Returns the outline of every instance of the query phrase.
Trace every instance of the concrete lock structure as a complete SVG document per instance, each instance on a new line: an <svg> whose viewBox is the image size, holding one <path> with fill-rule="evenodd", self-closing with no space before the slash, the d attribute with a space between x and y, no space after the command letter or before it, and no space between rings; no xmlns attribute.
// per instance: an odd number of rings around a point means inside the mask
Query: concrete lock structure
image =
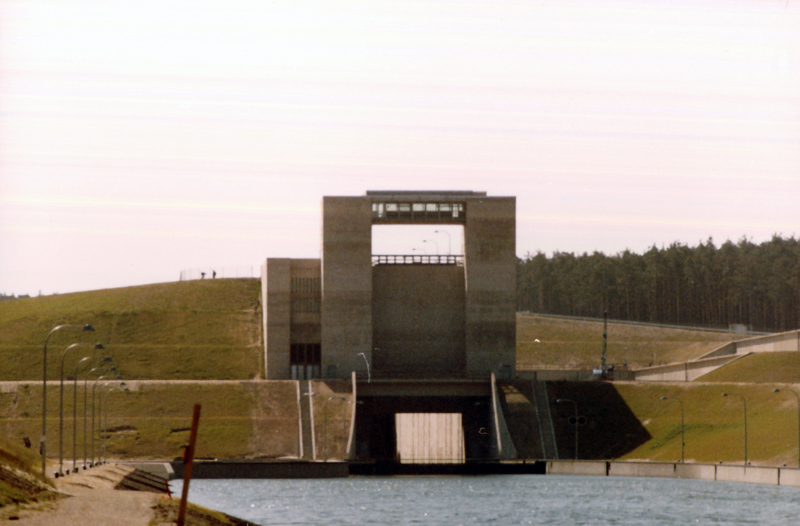
<svg viewBox="0 0 800 526"><path fill-rule="evenodd" d="M322 198L322 259L267 259L262 269L262 290L265 379L300 381L301 425L307 443L313 440L310 380L350 383L353 396L353 423L345 457L351 460L421 464L463 463L468 460L511 458L515 455L498 400L495 378L511 379L515 376L516 318L515 197L488 197L485 192L459 191L369 191L363 196ZM373 227L377 225L427 225L458 226L463 234L463 251L458 254L436 255L373 253Z"/></svg>
<svg viewBox="0 0 800 526"><path fill-rule="evenodd" d="M487 378L492 372L499 378L512 378L515 373L516 328L515 323L516 260L515 249L515 197L488 197L485 192L459 191L426 192L400 191L368 191L365 196L322 198L322 259L268 259L262 269L262 289L265 378L270 379L349 379L353 372L366 373L373 379L390 378L420 379ZM464 233L464 254L454 255L372 254L372 229L373 225L461 225Z"/></svg>

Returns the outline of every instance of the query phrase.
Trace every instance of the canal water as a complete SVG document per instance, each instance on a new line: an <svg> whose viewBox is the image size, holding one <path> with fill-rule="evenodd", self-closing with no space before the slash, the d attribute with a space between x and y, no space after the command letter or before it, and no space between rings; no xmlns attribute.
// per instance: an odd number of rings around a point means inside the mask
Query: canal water
<svg viewBox="0 0 800 526"><path fill-rule="evenodd" d="M511 475L485 476L436 476L354 477L337 479L193 480L188 501L263 525L448 525L522 525L535 524L558 525L742 525L781 526L796 523L800 510L800 488L691 480L606 477ZM170 488L180 496L182 482L173 480Z"/></svg>

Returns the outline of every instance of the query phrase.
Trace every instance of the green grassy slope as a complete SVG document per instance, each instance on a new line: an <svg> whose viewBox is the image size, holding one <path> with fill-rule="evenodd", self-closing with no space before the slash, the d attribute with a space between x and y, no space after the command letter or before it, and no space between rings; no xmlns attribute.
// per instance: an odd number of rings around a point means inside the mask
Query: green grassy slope
<svg viewBox="0 0 800 526"><path fill-rule="evenodd" d="M709 373L698 378L698 382L735 382L758 383L800 383L800 353L794 352L776 352L774 353L758 353L745 356Z"/></svg>
<svg viewBox="0 0 800 526"><path fill-rule="evenodd" d="M46 336L53 327L62 324L92 324L97 331L93 333L64 329L54 334L48 345L48 376L58 379L61 352L70 344L77 342L100 342L107 348L101 354L113 357L120 373L127 378L150 379L244 379L257 377L261 369L260 314L260 281L255 279L222 279L170 283L5 301L0 303L0 364L0 380L30 380L41 378L42 349ZM71 371L78 359L91 353L90 347L72 350L65 360L66 371Z"/></svg>
<svg viewBox="0 0 800 526"><path fill-rule="evenodd" d="M603 326L602 321L582 321L517 314L517 363L519 369L554 366L576 368L598 367L601 358ZM627 360L629 367L637 368L652 365L685 361L698 357L736 338L730 334L706 331L672 329L624 324L609 322L607 352L609 363L621 364Z"/></svg>
<svg viewBox="0 0 800 526"><path fill-rule="evenodd" d="M736 396L722 397L723 393L739 393L747 399L748 458L755 465L798 466L798 411L796 399L789 393L773 393L774 386L767 384L748 385L738 384L655 383L650 384L616 383L615 387L634 414L653 438L621 458L657 461L680 461L680 404L675 401L661 401L662 396L679 399L684 403L685 426L685 454L687 462L742 462L744 450L744 419L742 398Z"/></svg>

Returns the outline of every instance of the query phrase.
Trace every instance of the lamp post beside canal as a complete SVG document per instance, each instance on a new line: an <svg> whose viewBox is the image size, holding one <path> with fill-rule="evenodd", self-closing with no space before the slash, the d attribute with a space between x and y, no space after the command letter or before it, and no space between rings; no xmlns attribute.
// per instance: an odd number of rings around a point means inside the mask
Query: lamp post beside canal
<svg viewBox="0 0 800 526"><path fill-rule="evenodd" d="M684 423L684 406L682 400L676 397L672 397L662 396L661 399L663 401L674 400L679 402L681 411L681 463L685 463L685 457L684 453L685 449L685 436L684 432L685 428Z"/></svg>
<svg viewBox="0 0 800 526"><path fill-rule="evenodd" d="M579 434L578 427L579 423L578 406L576 402L572 400L568 399L562 399L560 398L556 400L556 403L569 403L573 404L575 412L574 422L575 430L575 447L574 460L578 460L578 442Z"/></svg>
<svg viewBox="0 0 800 526"><path fill-rule="evenodd" d="M748 459L747 438L747 407L746 400L744 396L738 393L723 393L722 395L723 397L732 396L738 396L742 399L743 403L744 427L744 465L746 469Z"/></svg>
<svg viewBox="0 0 800 526"><path fill-rule="evenodd" d="M46 478L46 423L47 413L46 409L47 389L47 345L50 338L55 332L65 328L76 328L81 329L86 332L94 332L95 330L91 324L79 325L66 324L54 327L48 334L45 340L43 351L43 371L42 394L42 432L40 442L41 459L42 469L42 476Z"/></svg>
<svg viewBox="0 0 800 526"><path fill-rule="evenodd" d="M795 391L791 389L786 389L787 392L791 392L797 399L798 419L798 455L799 453L798 461L798 465L800 468L800 395ZM781 392L781 389L776 388L772 391L776 393Z"/></svg>

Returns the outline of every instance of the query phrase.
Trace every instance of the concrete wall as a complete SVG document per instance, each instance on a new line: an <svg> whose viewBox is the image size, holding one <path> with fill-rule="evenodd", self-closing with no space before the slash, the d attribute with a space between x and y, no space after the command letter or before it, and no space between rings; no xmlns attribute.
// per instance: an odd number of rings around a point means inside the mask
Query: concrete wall
<svg viewBox="0 0 800 526"><path fill-rule="evenodd" d="M447 377L462 374L464 370L464 305L465 301L464 272L462 267L447 265L380 265L373 268L373 347L372 365L375 375L410 378Z"/></svg>
<svg viewBox="0 0 800 526"><path fill-rule="evenodd" d="M290 379L289 357L291 332L290 328L291 320L291 302L290 293L291 259L269 258L262 269L262 306L264 317L264 349L265 379Z"/></svg>
<svg viewBox="0 0 800 526"><path fill-rule="evenodd" d="M755 352L783 352L800 351L800 330L742 340L736 342L736 350L737 354L745 354Z"/></svg>
<svg viewBox="0 0 800 526"><path fill-rule="evenodd" d="M350 378L351 372L364 369L364 361L358 354L363 352L371 364L372 334L372 291L371 238L372 217L371 202L365 197L323 197L322 291L321 328L322 377Z"/></svg>
<svg viewBox="0 0 800 526"><path fill-rule="evenodd" d="M466 366L468 374L484 374L490 371L498 372L503 378L503 371L513 374L515 366L516 328L516 310L515 197L501 198L466 198L465 253L466 287Z"/></svg>
<svg viewBox="0 0 800 526"><path fill-rule="evenodd" d="M547 462L547 474L572 475L619 476L640 477L697 479L711 481L720 481L780 485L800 487L800 468L759 467L751 466L746 467L739 465L662 463L653 462L583 461L555 460Z"/></svg>
<svg viewBox="0 0 800 526"><path fill-rule="evenodd" d="M682 363L664 365L639 369L634 371L634 377L636 381L692 381L724 365L741 358L741 356L733 355L728 355Z"/></svg>

